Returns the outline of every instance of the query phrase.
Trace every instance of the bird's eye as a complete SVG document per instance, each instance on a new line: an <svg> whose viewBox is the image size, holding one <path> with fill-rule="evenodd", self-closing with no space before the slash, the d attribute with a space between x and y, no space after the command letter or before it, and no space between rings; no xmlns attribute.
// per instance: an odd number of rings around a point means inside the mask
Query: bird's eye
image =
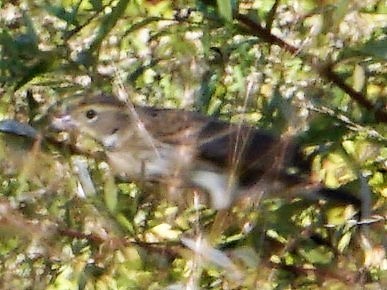
<svg viewBox="0 0 387 290"><path fill-rule="evenodd" d="M95 118L97 116L97 112L95 110L91 109L85 112L87 113L85 114L86 118L90 119L90 120Z"/></svg>

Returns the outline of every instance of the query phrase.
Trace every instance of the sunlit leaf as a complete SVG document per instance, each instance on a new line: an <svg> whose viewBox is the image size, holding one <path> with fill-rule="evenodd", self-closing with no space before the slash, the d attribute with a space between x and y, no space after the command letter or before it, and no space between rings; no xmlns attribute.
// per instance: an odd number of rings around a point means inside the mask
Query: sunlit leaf
<svg viewBox="0 0 387 290"><path fill-rule="evenodd" d="M359 65L356 65L354 71L353 75L354 83L354 88L356 91L360 91L364 88L366 80L365 73L364 69Z"/></svg>
<svg viewBox="0 0 387 290"><path fill-rule="evenodd" d="M233 16L233 10L232 12L233 6L233 0L217 0L217 5L219 13L222 17L228 21L231 21Z"/></svg>

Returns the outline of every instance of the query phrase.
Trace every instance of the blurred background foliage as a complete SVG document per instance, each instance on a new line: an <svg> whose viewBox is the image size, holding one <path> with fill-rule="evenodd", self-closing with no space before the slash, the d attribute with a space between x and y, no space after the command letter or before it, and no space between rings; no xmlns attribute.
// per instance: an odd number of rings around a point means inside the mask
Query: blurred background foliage
<svg viewBox="0 0 387 290"><path fill-rule="evenodd" d="M195 110L233 122L247 122L279 134L299 136L308 152L315 152L313 176L331 187L345 186L363 199L360 227L352 206L274 198L265 200L258 205L238 204L226 213L217 214L203 206L178 206L153 189L139 189L135 184L119 183L110 176L105 163L69 152L51 144L9 134L0 135L0 289L348 289L381 289L387 286L386 234L387 162L386 135L387 65L387 6L385 1L250 0L185 1L149 0L69 0L65 1L13 0L0 2L0 117L35 124L56 101L79 92L101 91L127 94L134 103Z"/></svg>

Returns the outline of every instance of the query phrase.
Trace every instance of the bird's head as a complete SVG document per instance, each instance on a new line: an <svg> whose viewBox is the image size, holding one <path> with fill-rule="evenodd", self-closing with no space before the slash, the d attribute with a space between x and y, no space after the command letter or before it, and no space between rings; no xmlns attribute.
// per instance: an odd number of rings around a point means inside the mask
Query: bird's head
<svg viewBox="0 0 387 290"><path fill-rule="evenodd" d="M100 95L91 97L76 97L64 100L63 102L59 103L50 111L49 116L50 122L49 129L57 131L66 132L75 135L81 135L90 137L107 148L111 148L117 146L117 140L120 135L126 129L130 126L131 118L126 104L109 95Z"/></svg>

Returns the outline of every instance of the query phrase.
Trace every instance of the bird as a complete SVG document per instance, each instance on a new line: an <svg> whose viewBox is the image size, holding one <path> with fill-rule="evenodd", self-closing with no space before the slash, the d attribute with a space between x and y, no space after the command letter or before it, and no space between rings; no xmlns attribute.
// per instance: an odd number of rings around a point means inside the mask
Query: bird
<svg viewBox="0 0 387 290"><path fill-rule="evenodd" d="M306 157L300 145L293 139L284 140L270 132L245 124L235 124L196 112L179 109L157 108L149 106L134 105L130 102L120 100L113 95L101 93L95 95L77 96L66 99L55 105L49 114L49 130L63 131L77 137L81 136L93 139L104 149L107 162L115 176L125 180L167 184L172 188L197 188L209 195L211 206L217 210L227 209L241 196L250 195L254 192L281 191L286 192L286 188L307 184L311 185L310 178L311 160ZM309 186L316 195L329 199L338 200L358 205L359 201L356 196L339 189L329 189L322 185Z"/></svg>

